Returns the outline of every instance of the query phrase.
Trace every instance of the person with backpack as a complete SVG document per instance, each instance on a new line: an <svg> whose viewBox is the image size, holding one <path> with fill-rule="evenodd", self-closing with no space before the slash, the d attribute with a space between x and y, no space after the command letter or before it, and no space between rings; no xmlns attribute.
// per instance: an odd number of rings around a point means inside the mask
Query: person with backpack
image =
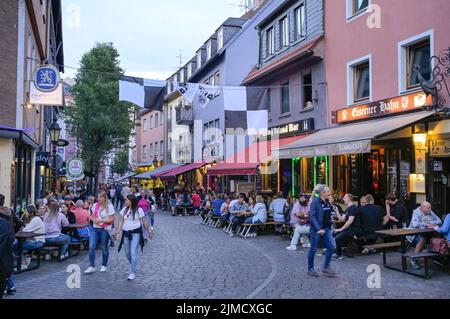
<svg viewBox="0 0 450 319"><path fill-rule="evenodd" d="M117 228L116 238L120 242L118 251L120 252L123 246L125 249L126 256L131 266L131 271L127 279L132 282L136 277L138 260L137 259L138 248L141 246L142 252L145 244L144 241L143 232L144 228L150 235L150 240L152 237L152 231L149 226L144 212L141 207L139 207L137 198L133 195L128 195L125 206L120 213L121 219Z"/></svg>
<svg viewBox="0 0 450 319"><path fill-rule="evenodd" d="M101 192L96 203L92 206L92 215L89 219L94 223L89 235L89 255L90 267L83 273L87 274L91 274L96 271L95 266L96 249L98 241L101 241L102 251L102 265L99 272L107 272L107 265L109 257L109 246L110 236L108 230L111 229L115 218L115 210L112 204L109 200L106 192Z"/></svg>

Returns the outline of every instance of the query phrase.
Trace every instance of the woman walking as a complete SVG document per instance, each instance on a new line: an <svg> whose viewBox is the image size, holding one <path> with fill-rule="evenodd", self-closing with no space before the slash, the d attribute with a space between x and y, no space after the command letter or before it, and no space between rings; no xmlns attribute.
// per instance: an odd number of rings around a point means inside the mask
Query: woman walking
<svg viewBox="0 0 450 319"><path fill-rule="evenodd" d="M115 218L115 210L112 204L108 199L107 193L103 192L99 195L98 202L93 205L90 219L93 223L93 226L90 232L89 245L89 255L90 267L85 272L85 274L91 274L95 272L96 247L99 240L101 241L102 251L102 265L99 272L106 272L109 255L109 243L110 237L108 231L111 227Z"/></svg>
<svg viewBox="0 0 450 319"><path fill-rule="evenodd" d="M130 281L136 279L137 265L137 254L139 246L141 246L142 251L144 246L143 227L150 235L150 240L152 237L152 231L149 226L147 219L145 217L144 211L139 207L137 198L133 195L129 195L126 200L125 206L120 213L121 219L117 228L116 238L117 240L121 239L119 246L119 253L123 245L125 249L126 256L131 265L131 271L128 277Z"/></svg>

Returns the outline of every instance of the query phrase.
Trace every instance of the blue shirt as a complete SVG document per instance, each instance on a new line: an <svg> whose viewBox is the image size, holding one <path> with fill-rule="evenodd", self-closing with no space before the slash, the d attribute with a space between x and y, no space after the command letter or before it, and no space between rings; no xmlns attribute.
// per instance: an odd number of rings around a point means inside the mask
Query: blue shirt
<svg viewBox="0 0 450 319"><path fill-rule="evenodd" d="M253 223L259 222L263 223L263 224L267 222L267 212L266 207L264 203L258 203L254 206L253 211L253 215L254 213L253 219Z"/></svg>
<svg viewBox="0 0 450 319"><path fill-rule="evenodd" d="M221 214L221 207L222 205L225 201L222 199L216 198L212 203L213 209L213 215L217 215L220 216Z"/></svg>
<svg viewBox="0 0 450 319"><path fill-rule="evenodd" d="M239 202L240 201L236 201L231 205L230 209L231 219L239 212L246 212L247 210L247 205L244 201L241 205Z"/></svg>
<svg viewBox="0 0 450 319"><path fill-rule="evenodd" d="M442 226L438 229L437 228L437 232L445 235L446 240L450 242L450 212L446 217Z"/></svg>

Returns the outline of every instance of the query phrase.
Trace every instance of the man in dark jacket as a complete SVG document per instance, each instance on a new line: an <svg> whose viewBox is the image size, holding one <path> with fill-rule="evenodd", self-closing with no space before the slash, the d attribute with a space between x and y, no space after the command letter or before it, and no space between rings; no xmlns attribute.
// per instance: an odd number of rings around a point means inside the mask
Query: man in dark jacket
<svg viewBox="0 0 450 319"><path fill-rule="evenodd" d="M11 275L13 271L13 252L12 248L13 244L13 239L11 225L10 221L2 216L0 218L0 299L2 299L6 286L7 280Z"/></svg>

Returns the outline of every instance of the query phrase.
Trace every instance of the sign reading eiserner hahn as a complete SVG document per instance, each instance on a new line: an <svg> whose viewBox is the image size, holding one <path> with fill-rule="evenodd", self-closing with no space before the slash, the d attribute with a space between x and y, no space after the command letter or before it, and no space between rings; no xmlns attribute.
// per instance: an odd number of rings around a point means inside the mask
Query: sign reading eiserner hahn
<svg viewBox="0 0 450 319"><path fill-rule="evenodd" d="M338 110L337 113L337 123L343 123L355 121L372 118L381 117L381 116L420 109L425 106L432 106L432 96L427 96L421 92L379 101L373 102L367 104L344 109Z"/></svg>
<svg viewBox="0 0 450 319"><path fill-rule="evenodd" d="M60 80L60 75L58 69L52 65L43 65L36 68L34 72L34 84L36 88L40 91L45 92L50 92L55 91L58 87Z"/></svg>

